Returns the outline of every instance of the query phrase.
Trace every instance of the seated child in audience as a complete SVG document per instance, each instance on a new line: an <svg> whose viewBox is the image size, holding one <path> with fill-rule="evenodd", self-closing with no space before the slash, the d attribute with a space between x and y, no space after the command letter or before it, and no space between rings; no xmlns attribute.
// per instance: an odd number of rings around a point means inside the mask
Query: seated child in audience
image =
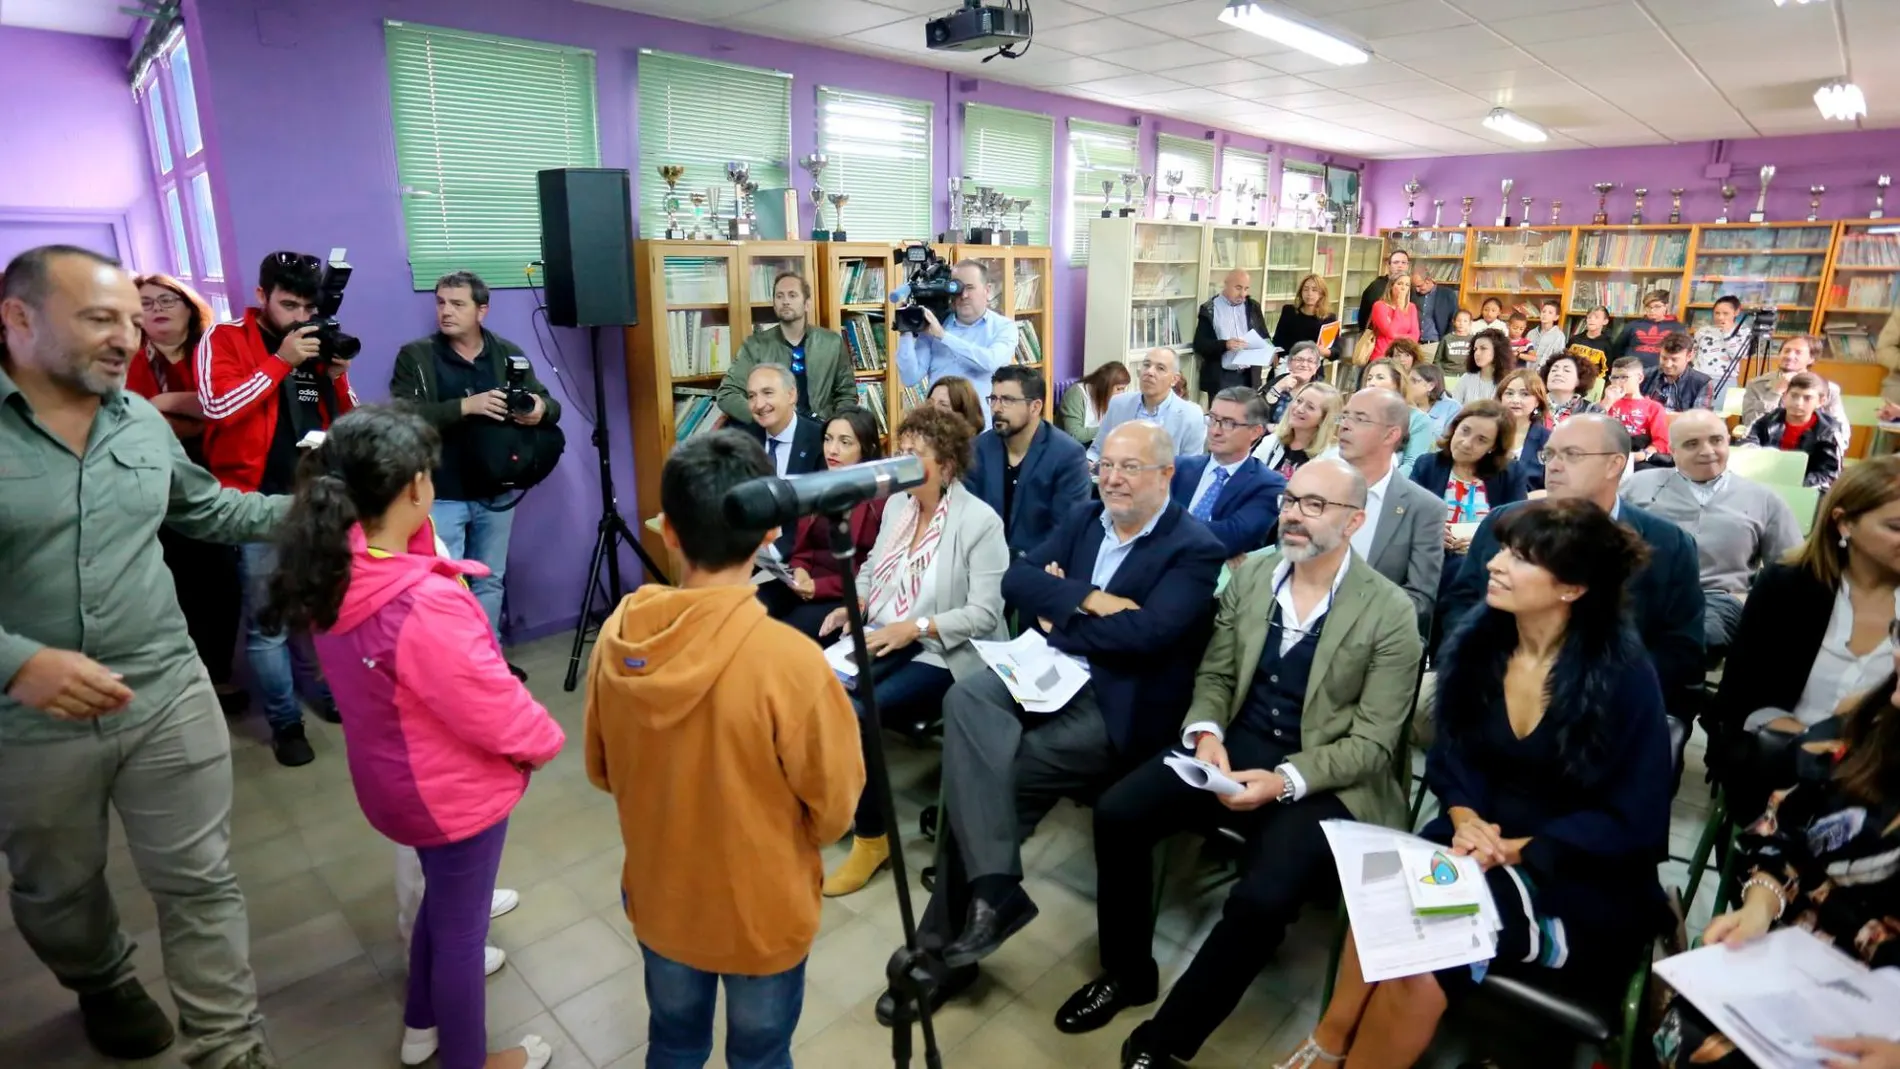
<svg viewBox="0 0 1900 1069"><path fill-rule="evenodd" d="M1670 453L1668 412L1661 403L1642 395L1642 385L1645 373L1641 360L1636 357L1623 357L1612 363L1609 381L1603 392L1601 408L1607 414L1621 422L1630 435L1634 449L1633 460L1640 464L1659 454L1666 455Z"/></svg>
<svg viewBox="0 0 1900 1069"><path fill-rule="evenodd" d="M1752 445L1806 454L1807 459L1802 485L1825 491L1839 474L1842 454L1848 439L1848 430L1822 408L1826 395L1826 383L1812 372L1801 372L1787 383L1781 406L1767 411L1751 426L1744 440Z"/></svg>
<svg viewBox="0 0 1900 1069"><path fill-rule="evenodd" d="M1534 343L1528 334L1528 317L1520 311L1513 311L1507 321L1507 336L1510 342L1514 356L1520 364L1530 363L1534 356Z"/></svg>

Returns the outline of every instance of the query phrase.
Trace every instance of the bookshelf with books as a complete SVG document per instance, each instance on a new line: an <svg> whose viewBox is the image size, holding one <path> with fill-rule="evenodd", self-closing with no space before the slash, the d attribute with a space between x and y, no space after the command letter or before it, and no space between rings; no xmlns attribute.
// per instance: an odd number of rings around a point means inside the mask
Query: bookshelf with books
<svg viewBox="0 0 1900 1069"><path fill-rule="evenodd" d="M991 284L990 309L1014 321L1018 334L1015 364L1038 367L1052 401L1045 406L1045 418L1053 420L1056 411L1053 401L1053 361L1046 356L1055 347L1052 260L1050 247L1044 246L957 245L935 245L937 253L954 263L972 259L985 265ZM912 387L897 381L893 395L896 406L892 413L899 416L922 401L928 383Z"/></svg>
<svg viewBox="0 0 1900 1069"><path fill-rule="evenodd" d="M1345 295L1361 295L1373 279L1383 274L1385 257L1384 244L1380 238L1372 236L1347 235L1346 271L1338 292ZM1358 302L1355 298L1340 303L1350 320L1357 320Z"/></svg>
<svg viewBox="0 0 1900 1069"><path fill-rule="evenodd" d="M1290 303L1297 304L1299 283L1306 276L1312 273L1318 238L1317 231L1277 229L1268 230L1268 243L1266 278L1263 290L1255 294L1265 308L1276 309ZM1337 304L1339 295L1332 292L1332 301Z"/></svg>
<svg viewBox="0 0 1900 1069"><path fill-rule="evenodd" d="M1707 224L1696 227L1684 320L1691 330L1713 322L1714 301L1729 294L1739 299L1745 314L1772 302L1778 310L1777 339L1815 329L1826 268L1837 230L1832 223Z"/></svg>
<svg viewBox="0 0 1900 1069"><path fill-rule="evenodd" d="M1335 299L1339 308L1343 323L1349 327L1354 325L1351 320L1356 319L1357 303L1356 296L1349 300L1344 287L1349 251L1347 235L1315 232L1315 242L1310 271L1324 279L1330 292L1336 295Z"/></svg>
<svg viewBox="0 0 1900 1069"><path fill-rule="evenodd" d="M860 404L877 415L880 427L888 433L888 417L896 388L888 328L894 308L887 298L900 279L892 264L894 244L866 242L830 242L817 245L820 266L815 313L818 324L840 333L854 368Z"/></svg>
<svg viewBox="0 0 1900 1069"><path fill-rule="evenodd" d="M1091 219L1083 372L1087 372L1112 361L1121 361L1132 369L1147 350L1164 346L1181 354L1183 374L1193 381L1191 343L1214 244L1208 237L1206 223L1162 219L1100 218ZM1310 269L1310 256L1292 277L1289 288ZM1267 271L1269 291L1276 277L1270 265Z"/></svg>
<svg viewBox="0 0 1900 1069"><path fill-rule="evenodd" d="M1539 305L1551 298L1562 304L1568 289L1572 227L1470 228L1467 244L1469 261L1460 297L1465 306L1476 306L1488 298L1497 298L1509 311L1522 311L1531 322L1537 322Z"/></svg>
<svg viewBox="0 0 1900 1069"><path fill-rule="evenodd" d="M1228 272L1237 269L1245 271L1249 277L1251 295L1265 306L1266 299L1268 251L1271 231L1257 226L1240 226L1213 224L1205 228L1203 301L1222 292Z"/></svg>
<svg viewBox="0 0 1900 1069"><path fill-rule="evenodd" d="M1462 289L1465 284L1466 249L1473 228L1433 227L1429 228L1391 228L1382 231L1383 256L1389 256L1392 251L1402 249L1409 254L1413 272L1426 271L1440 284Z"/></svg>
<svg viewBox="0 0 1900 1069"><path fill-rule="evenodd" d="M1564 312L1566 334L1578 330L1590 309L1601 304L1611 312L1613 330L1620 329L1626 320L1643 317L1642 296L1652 290L1669 292L1672 310L1679 320L1685 308L1689 256L1694 239L1694 226L1589 226L1575 228Z"/></svg>
<svg viewBox="0 0 1900 1069"><path fill-rule="evenodd" d="M1845 221L1839 225L1839 235L1828 267L1822 293L1821 327L1830 357L1851 361L1872 361L1875 342L1888 319L1900 312L1900 221L1882 219Z"/></svg>

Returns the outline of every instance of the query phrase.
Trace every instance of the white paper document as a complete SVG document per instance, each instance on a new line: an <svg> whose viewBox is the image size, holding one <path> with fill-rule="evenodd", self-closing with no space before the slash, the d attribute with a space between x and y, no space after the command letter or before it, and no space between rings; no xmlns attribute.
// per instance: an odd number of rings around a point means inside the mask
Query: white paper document
<svg viewBox="0 0 1900 1069"><path fill-rule="evenodd" d="M854 686L858 670L853 643L847 629L845 636L840 640L825 648L824 654L827 662L848 689Z"/></svg>
<svg viewBox="0 0 1900 1069"><path fill-rule="evenodd" d="M1013 698L1027 711L1041 713L1060 711L1090 678L1086 662L1050 648L1041 632L1029 629L1015 639L1007 641L972 640L971 644L1009 690Z"/></svg>
<svg viewBox="0 0 1900 1069"><path fill-rule="evenodd" d="M1407 890L1416 913L1422 916L1472 914L1481 912L1483 897L1488 889L1482 869L1473 857L1455 855L1443 846L1404 845L1399 849Z"/></svg>
<svg viewBox="0 0 1900 1069"><path fill-rule="evenodd" d="M1193 787L1226 796L1236 796L1244 792L1245 787L1221 771L1219 767L1189 754L1171 753L1164 757L1164 763L1176 773L1182 781Z"/></svg>
<svg viewBox="0 0 1900 1069"><path fill-rule="evenodd" d="M1270 366L1277 351L1273 345L1256 331L1249 329L1242 339L1245 343L1246 347L1234 355L1232 363L1234 368L1266 367Z"/></svg>
<svg viewBox="0 0 1900 1069"><path fill-rule="evenodd" d="M1400 852L1402 848L1425 847L1443 849L1435 843L1375 825L1349 821L1325 821L1321 824L1333 853L1363 975L1368 982L1389 980L1493 959L1501 921L1487 884L1480 883L1480 911L1472 915L1424 916L1416 914Z"/></svg>
<svg viewBox="0 0 1900 1069"><path fill-rule="evenodd" d="M1701 1012L1761 1069L1819 1069L1832 1054L1816 1045L1815 1039L1863 1035L1900 1041L1900 969L1873 970L1800 928L1783 928L1743 947L1705 946L1657 963L1655 972Z"/></svg>

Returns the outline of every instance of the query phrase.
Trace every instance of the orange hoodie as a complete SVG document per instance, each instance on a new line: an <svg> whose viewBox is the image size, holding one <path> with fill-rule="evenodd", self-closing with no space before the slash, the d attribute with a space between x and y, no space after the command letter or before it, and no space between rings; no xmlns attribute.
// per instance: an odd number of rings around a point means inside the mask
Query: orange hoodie
<svg viewBox="0 0 1900 1069"><path fill-rule="evenodd" d="M615 797L626 851L622 882L627 915L640 941L671 960L708 972L761 976L787 971L806 957L818 929L823 872L819 850L845 834L866 778L858 726L852 706L818 646L792 628L769 618L750 585L682 589L648 584L625 598L603 626L591 659L585 723L585 760L590 781Z"/></svg>

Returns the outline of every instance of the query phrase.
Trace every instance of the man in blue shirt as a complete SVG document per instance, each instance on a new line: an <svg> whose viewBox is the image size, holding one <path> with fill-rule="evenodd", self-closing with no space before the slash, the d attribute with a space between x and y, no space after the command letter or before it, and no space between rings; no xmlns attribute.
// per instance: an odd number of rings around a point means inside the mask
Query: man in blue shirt
<svg viewBox="0 0 1900 1069"><path fill-rule="evenodd" d="M1206 427L1202 408L1173 392L1179 379L1179 354L1170 348L1160 347L1148 351L1135 367L1138 389L1121 393L1110 400L1088 454L1091 465L1100 460L1102 444L1117 425L1136 420L1154 421L1170 434L1176 457L1199 456L1205 453Z"/></svg>
<svg viewBox="0 0 1900 1069"><path fill-rule="evenodd" d="M1264 435L1267 406L1258 393L1243 385L1220 390L1212 399L1205 421L1208 455L1180 459L1171 482L1171 499L1203 523L1222 541L1231 565L1237 567L1246 554L1268 544L1279 518L1281 493L1286 489L1286 479L1250 455Z"/></svg>
<svg viewBox="0 0 1900 1069"><path fill-rule="evenodd" d="M991 281L983 263L965 259L952 272L963 289L954 299L954 314L949 324L940 323L932 312L924 308L926 330L919 335L900 335L896 352L901 381L907 386L928 385L945 375L957 375L969 379L979 399L988 397L994 371L1013 362L1018 343L1018 329L1012 320L990 309ZM990 419L988 401L984 401L984 420Z"/></svg>

